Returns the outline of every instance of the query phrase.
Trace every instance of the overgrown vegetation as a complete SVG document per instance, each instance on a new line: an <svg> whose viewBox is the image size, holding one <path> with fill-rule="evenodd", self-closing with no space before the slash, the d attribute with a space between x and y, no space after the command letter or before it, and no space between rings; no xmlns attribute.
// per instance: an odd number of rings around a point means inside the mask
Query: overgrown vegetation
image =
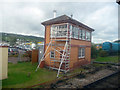
<svg viewBox="0 0 120 90"><path fill-rule="evenodd" d="M96 60L93 61L105 62L109 62L116 63L120 62L119 59L119 55L116 51L116 54L115 52L113 53L109 53L101 49L98 49L97 51L96 46L95 44L92 44L91 51L91 58Z"/></svg>
<svg viewBox="0 0 120 90"><path fill-rule="evenodd" d="M92 44L91 51L91 57L92 59L96 59L97 57L101 57L114 56L119 56L120 55L120 51L119 53L117 52L108 52L101 49L103 48L101 48L97 50L96 48L96 44Z"/></svg>
<svg viewBox="0 0 120 90"><path fill-rule="evenodd" d="M94 44L92 44L91 51L91 57L94 58L95 58L99 55L97 54L98 52L96 48L96 45Z"/></svg>
<svg viewBox="0 0 120 90"><path fill-rule="evenodd" d="M106 57L99 57L95 59L95 61L104 62L111 62L116 63L120 62L119 58L117 57L119 56L108 56Z"/></svg>
<svg viewBox="0 0 120 90"><path fill-rule="evenodd" d="M11 57L18 57L18 54L13 54L15 55L12 54L8 56Z"/></svg>
<svg viewBox="0 0 120 90"><path fill-rule="evenodd" d="M102 50L98 53L100 57L104 57L108 56L108 52Z"/></svg>

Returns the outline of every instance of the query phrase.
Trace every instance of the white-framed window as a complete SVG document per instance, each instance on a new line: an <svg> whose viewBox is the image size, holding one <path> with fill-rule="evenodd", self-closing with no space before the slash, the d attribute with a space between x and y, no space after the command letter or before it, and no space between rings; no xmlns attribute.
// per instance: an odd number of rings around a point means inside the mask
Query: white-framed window
<svg viewBox="0 0 120 90"><path fill-rule="evenodd" d="M78 39L78 32L79 28L77 27L75 27L75 38Z"/></svg>
<svg viewBox="0 0 120 90"><path fill-rule="evenodd" d="M50 58L55 58L55 52L54 51L50 51Z"/></svg>
<svg viewBox="0 0 120 90"><path fill-rule="evenodd" d="M51 29L51 37L55 37L57 27L56 26L52 26Z"/></svg>
<svg viewBox="0 0 120 90"><path fill-rule="evenodd" d="M79 48L78 51L78 58L84 58L85 56L85 48Z"/></svg>
<svg viewBox="0 0 120 90"><path fill-rule="evenodd" d="M74 38L78 39L78 36L79 32L78 34L79 28L78 27L72 26L72 38Z"/></svg>
<svg viewBox="0 0 120 90"><path fill-rule="evenodd" d="M82 40L85 40L85 30L82 30Z"/></svg>
<svg viewBox="0 0 120 90"><path fill-rule="evenodd" d="M66 37L67 31L67 24L62 24L64 25L52 25L51 28L51 37L56 37L54 36L59 37Z"/></svg>
<svg viewBox="0 0 120 90"><path fill-rule="evenodd" d="M76 27L72 26L72 38L75 38L75 28Z"/></svg>
<svg viewBox="0 0 120 90"><path fill-rule="evenodd" d="M82 39L82 31L83 30L79 29L79 39Z"/></svg>
<svg viewBox="0 0 120 90"><path fill-rule="evenodd" d="M86 40L90 41L90 32L86 31Z"/></svg>

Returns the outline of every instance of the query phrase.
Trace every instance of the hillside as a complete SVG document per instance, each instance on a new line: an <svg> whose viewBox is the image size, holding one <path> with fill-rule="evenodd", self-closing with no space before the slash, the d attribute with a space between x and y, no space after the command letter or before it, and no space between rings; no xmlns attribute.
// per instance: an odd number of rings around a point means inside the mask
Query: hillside
<svg viewBox="0 0 120 90"><path fill-rule="evenodd" d="M11 43L9 44L15 44L16 40L18 39L22 41L29 41L37 43L37 42L44 41L44 38L40 37L32 36L23 35L10 33L0 33L0 38L2 35L2 41L9 42Z"/></svg>

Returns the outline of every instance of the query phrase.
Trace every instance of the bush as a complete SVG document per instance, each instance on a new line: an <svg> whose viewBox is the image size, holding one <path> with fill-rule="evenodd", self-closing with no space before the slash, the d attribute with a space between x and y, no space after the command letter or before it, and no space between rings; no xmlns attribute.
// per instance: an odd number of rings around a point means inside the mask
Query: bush
<svg viewBox="0 0 120 90"><path fill-rule="evenodd" d="M28 57L28 54L26 53L22 55L24 56L22 57Z"/></svg>
<svg viewBox="0 0 120 90"><path fill-rule="evenodd" d="M93 44L92 43L91 52L91 58L96 58L97 57L97 53L98 53L95 45Z"/></svg>
<svg viewBox="0 0 120 90"><path fill-rule="evenodd" d="M18 54L14 54L13 56L12 54L7 56L12 57L18 57Z"/></svg>
<svg viewBox="0 0 120 90"><path fill-rule="evenodd" d="M108 53L105 51L101 50L99 53L99 56L104 57L108 56Z"/></svg>

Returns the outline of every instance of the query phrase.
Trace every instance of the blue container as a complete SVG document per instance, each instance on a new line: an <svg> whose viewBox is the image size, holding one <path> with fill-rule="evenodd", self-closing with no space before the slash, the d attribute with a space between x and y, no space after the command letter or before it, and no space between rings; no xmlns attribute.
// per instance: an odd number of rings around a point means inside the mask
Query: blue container
<svg viewBox="0 0 120 90"><path fill-rule="evenodd" d="M105 42L102 44L102 48L103 50L108 52L111 51L112 45L110 42Z"/></svg>
<svg viewBox="0 0 120 90"><path fill-rule="evenodd" d="M120 43L112 43L112 52L116 52L120 51Z"/></svg>
<svg viewBox="0 0 120 90"><path fill-rule="evenodd" d="M102 45L102 49L108 52L116 52L120 51L120 43L114 43L108 42L104 42Z"/></svg>

